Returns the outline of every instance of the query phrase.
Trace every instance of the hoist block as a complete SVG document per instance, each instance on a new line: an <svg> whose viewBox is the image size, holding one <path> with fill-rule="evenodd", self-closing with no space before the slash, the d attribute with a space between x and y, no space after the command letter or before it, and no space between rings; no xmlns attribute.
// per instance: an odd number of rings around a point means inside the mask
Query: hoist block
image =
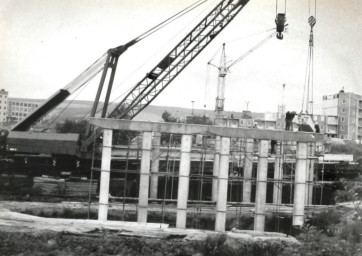
<svg viewBox="0 0 362 256"><path fill-rule="evenodd" d="M283 35L282 32L284 31L286 19L285 13L278 13L276 17L275 21L277 28L276 26L276 31L278 32L276 37L279 39L283 39Z"/></svg>
<svg viewBox="0 0 362 256"><path fill-rule="evenodd" d="M314 27L315 23L316 25L316 21L315 17L311 16L310 16L308 20L308 24L309 23L311 27Z"/></svg>

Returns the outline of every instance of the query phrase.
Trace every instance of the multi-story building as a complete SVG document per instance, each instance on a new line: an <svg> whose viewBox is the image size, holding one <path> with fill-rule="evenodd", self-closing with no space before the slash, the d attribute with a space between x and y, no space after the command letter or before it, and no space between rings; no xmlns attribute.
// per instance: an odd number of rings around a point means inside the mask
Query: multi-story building
<svg viewBox="0 0 362 256"><path fill-rule="evenodd" d="M6 122L7 121L8 113L8 91L1 89L0 92L0 123Z"/></svg>
<svg viewBox="0 0 362 256"><path fill-rule="evenodd" d="M333 95L323 96L323 112L332 123L333 129L337 128L336 137L346 140L362 140L362 95L358 95L354 93L349 92L345 92L342 90L338 93Z"/></svg>
<svg viewBox="0 0 362 256"><path fill-rule="evenodd" d="M9 121L19 122L32 112L39 107L39 105L44 101L40 100L32 99L13 98L9 98L8 103L8 116Z"/></svg>
<svg viewBox="0 0 362 256"><path fill-rule="evenodd" d="M277 122L277 113L264 113L256 117L257 128L260 129L270 129L274 130L276 129L280 130L282 129L281 124L282 126L281 122ZM279 123L279 127L278 125Z"/></svg>

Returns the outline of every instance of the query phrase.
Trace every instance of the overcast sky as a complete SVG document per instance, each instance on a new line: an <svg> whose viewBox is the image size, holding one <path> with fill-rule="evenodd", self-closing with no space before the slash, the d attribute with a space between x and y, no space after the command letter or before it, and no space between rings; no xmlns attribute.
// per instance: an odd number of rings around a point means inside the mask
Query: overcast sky
<svg viewBox="0 0 362 256"><path fill-rule="evenodd" d="M12 0L0 0L0 87L9 90L9 97L47 98L56 91L62 88L110 48L124 44L197 0ZM241 111L246 108L246 101L250 102L249 110L260 112L277 110L277 105L282 103L282 84L285 83L285 102L288 110L300 111L302 106L302 98L308 50L309 28L308 22L309 12L309 0L287 0L287 21L289 28L282 41L274 38L232 68L226 79L225 110ZM322 96L336 93L344 87L345 91L362 94L362 0L317 0L317 23L314 30L315 37L314 58L314 89L315 113L321 113ZM185 107L191 107L191 101L195 101L195 108L202 108L205 103L208 109L213 109L215 104L217 81L217 70L212 69L207 73L207 63L225 41L228 60L236 59L266 37L270 32L260 33L276 26L274 22L276 13L274 0L251 0L248 4L229 25L162 93L152 104ZM135 45L120 57L112 99L117 98L143 78L178 42L185 35L220 1L208 0L205 4L148 38ZM77 99L93 100L99 77L89 87L77 95ZM220 57L216 54L214 62L218 63Z"/></svg>

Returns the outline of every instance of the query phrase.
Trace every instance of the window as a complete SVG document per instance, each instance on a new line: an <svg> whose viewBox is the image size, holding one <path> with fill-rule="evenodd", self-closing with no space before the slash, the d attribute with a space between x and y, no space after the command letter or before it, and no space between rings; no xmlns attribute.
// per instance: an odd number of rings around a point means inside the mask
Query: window
<svg viewBox="0 0 362 256"><path fill-rule="evenodd" d="M343 107L341 111L343 112L341 113L345 113L345 109Z"/></svg>
<svg viewBox="0 0 362 256"><path fill-rule="evenodd" d="M344 122L345 120L345 118L343 117L341 117L341 122Z"/></svg>
<svg viewBox="0 0 362 256"><path fill-rule="evenodd" d="M342 101L342 104L346 104L346 100L344 98Z"/></svg>
<svg viewBox="0 0 362 256"><path fill-rule="evenodd" d="M322 130L324 130L324 125L321 125L320 128Z"/></svg>
<svg viewBox="0 0 362 256"><path fill-rule="evenodd" d="M20 106L23 106L23 103L20 103Z"/></svg>
<svg viewBox="0 0 362 256"><path fill-rule="evenodd" d="M325 121L325 116L321 116L321 121Z"/></svg>
<svg viewBox="0 0 362 256"><path fill-rule="evenodd" d="M344 127L342 125L340 128L340 131L344 131Z"/></svg>

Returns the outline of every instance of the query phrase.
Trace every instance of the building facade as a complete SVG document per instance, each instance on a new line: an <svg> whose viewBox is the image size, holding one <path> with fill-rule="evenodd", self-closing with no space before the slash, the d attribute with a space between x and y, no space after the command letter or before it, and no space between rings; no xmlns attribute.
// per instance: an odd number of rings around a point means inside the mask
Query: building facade
<svg viewBox="0 0 362 256"><path fill-rule="evenodd" d="M0 123L3 123L7 121L8 115L8 91L1 89L0 92Z"/></svg>
<svg viewBox="0 0 362 256"><path fill-rule="evenodd" d="M28 99L16 98L9 98L8 103L8 120L14 122L18 122L22 120L28 115L32 112L39 107L42 102L41 100Z"/></svg>
<svg viewBox="0 0 362 256"><path fill-rule="evenodd" d="M332 129L337 129L336 133L336 137L346 140L362 140L362 96L354 93L349 92L345 92L342 89L339 93L332 95L323 96L323 112L329 119Z"/></svg>

